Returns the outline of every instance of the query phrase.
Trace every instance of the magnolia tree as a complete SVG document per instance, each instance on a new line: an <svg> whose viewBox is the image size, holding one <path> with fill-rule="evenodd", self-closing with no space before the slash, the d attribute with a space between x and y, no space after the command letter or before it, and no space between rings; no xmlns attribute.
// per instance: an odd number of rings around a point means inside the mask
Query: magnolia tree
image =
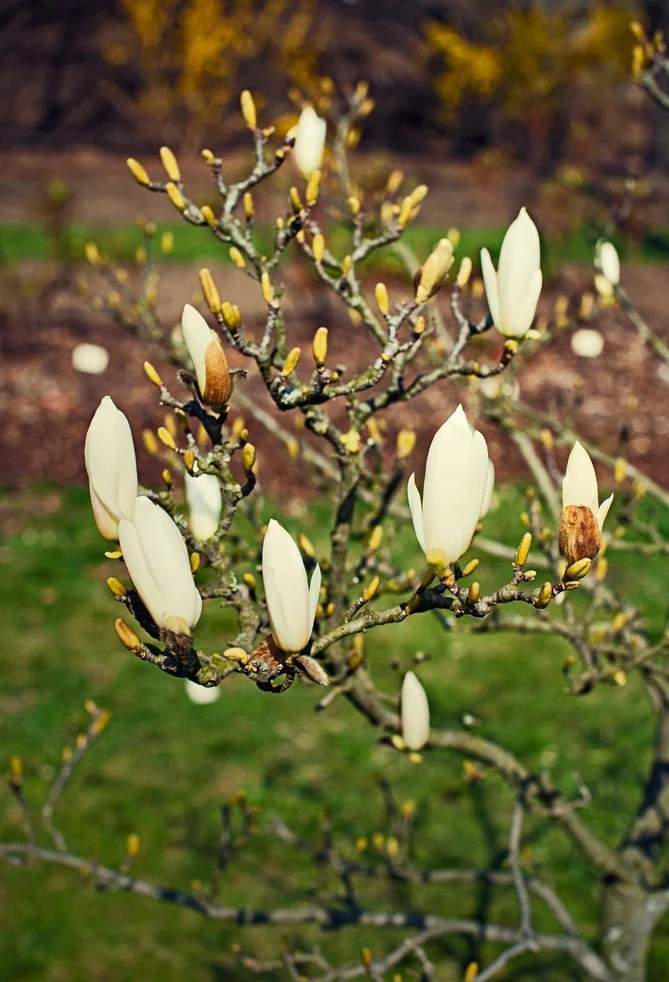
<svg viewBox="0 0 669 982"><path fill-rule="evenodd" d="M15 864L30 857L88 871L99 885L190 907L207 917L236 924L256 923L399 930L377 958L368 947L350 964L334 965L320 952L289 945L277 963L247 960L249 969L284 971L289 978L337 979L446 978L438 942L454 934L485 941L486 960L466 966L466 982L508 977L513 959L558 954L568 978L634 982L645 979L649 941L669 904L666 855L669 802L669 684L665 666L669 640L650 641L638 612L608 584L606 573L619 555L606 539L606 520L614 495L601 499L593 459L614 473L642 550L668 551L664 541L635 522L642 478L629 461L616 460L576 437L569 424L532 409L500 378L552 342L558 322L533 327L542 285L539 232L524 207L505 233L497 268L486 248L479 255L487 306L473 298L471 258L463 257L454 269L454 235L444 237L419 265L404 246L400 251L414 280L393 302L383 281L370 290L360 265L380 249L399 242L427 196L425 185L403 193L401 176L394 172L373 204L362 201L346 160L352 132L371 107L366 87L360 84L335 122L328 148L326 122L306 107L293 134L277 145L272 128L259 125L252 96L244 91L240 105L256 151L251 171L241 181L227 182L221 158L203 151L221 201L217 209L191 201L172 151L160 150L167 181L154 180L137 160L128 160L133 177L150 191L164 194L187 222L215 238L262 297L265 314L261 337L252 337L236 304L221 298L212 272L201 270L202 311L185 304L179 337L162 328L155 310L155 273L148 264L139 295L91 245L87 258L122 291L109 313L180 365L176 378L163 379L148 361L144 367L162 405L173 410L181 426L157 431L172 464L159 491L139 485L131 428L122 410L122 393L107 394L95 411L86 437L85 456L94 520L121 572L107 584L124 610L114 627L127 650L206 697L235 675L288 701L294 680L311 687L319 710L345 699L401 754L430 769L449 752L497 773L513 796L505 870L450 869L423 868L412 857L408 815L379 863L347 858L333 846L312 852L340 878L348 904L243 910L155 884L75 854L54 822L55 806L75 766L107 721L92 705L92 724L57 778L41 816L53 845L43 846L32 822L29 840L0 845L0 854ZM429 612L438 626L519 632L519 649L530 635L556 635L572 648L564 673L570 693L581 697L604 685L613 693L635 672L642 680L656 724L656 739L634 813L621 840L595 836L588 818L589 789L569 793L521 760L512 747L477 735L470 727L431 728L429 702L418 659L393 692L378 687L364 641L378 626L412 622ZM255 538L239 528L242 515L257 512L256 448L250 441L253 428L265 427L333 506L328 550L318 559L306 535L291 536L280 500ZM307 264L376 351L363 368L329 364L327 326L316 329L309 358L295 343L282 270L288 251ZM601 932L581 929L550 881L522 860L528 823L551 823L581 851L601 892ZM357 876L441 886L451 894L476 882L516 896L517 916L500 920L445 916L434 890L425 909L364 907L353 890ZM503 429L526 461L535 488L515 547L503 546L479 534L493 495L494 467L478 421ZM428 448L418 448L411 430L400 430L394 452L378 456L379 419L396 404L407 404L446 379L477 380L477 412L444 402ZM585 303L596 314L618 304L655 355L669 362L668 352L623 292L617 250L601 240L596 256L598 300ZM287 212L276 218L271 248L263 254L254 237L255 196L289 158L300 173ZM237 633L220 653L198 645L198 626L223 604L235 615ZM475 551L508 558L510 575L487 593L477 580ZM411 527L424 561L417 573L386 547L402 527ZM350 235L344 250L328 246L327 208L345 216ZM485 362L469 344L485 332L500 339L487 350L502 352ZM274 412L245 393L245 375L260 379ZM9 783L24 808L20 763L15 759ZM669 494L648 479L642 488L667 506ZM174 488L177 469L185 483L185 511ZM404 473L411 451L423 475ZM243 357L245 369L230 370L228 354ZM299 847L295 833L281 826L279 836ZM300 431L285 425L291 414L304 422ZM572 603L575 593L587 593L587 605ZM249 426L234 422L241 407Z"/></svg>

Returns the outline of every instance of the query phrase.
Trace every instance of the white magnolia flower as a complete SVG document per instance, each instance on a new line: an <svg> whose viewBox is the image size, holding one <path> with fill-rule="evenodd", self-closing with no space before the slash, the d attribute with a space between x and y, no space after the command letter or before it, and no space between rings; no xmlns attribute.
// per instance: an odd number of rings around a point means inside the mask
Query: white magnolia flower
<svg viewBox="0 0 669 982"><path fill-rule="evenodd" d="M85 442L85 464L88 476L91 501L96 524L102 536L109 540L117 540L120 519L132 517L138 490L137 468L133 440L128 421L109 396L105 396L96 411L87 431Z"/></svg>
<svg viewBox="0 0 669 982"><path fill-rule="evenodd" d="M311 635L321 584L321 571L317 563L308 585L306 572L299 549L289 533L273 518L269 523L263 544L262 559L262 574L272 635L278 647L288 653L299 653L306 647Z"/></svg>
<svg viewBox="0 0 669 982"><path fill-rule="evenodd" d="M119 526L120 543L126 567L136 589L157 626L171 630L179 634L189 634L201 616L202 600L193 580L187 548L178 527L164 510L144 496L136 497L132 521L122 519Z"/></svg>
<svg viewBox="0 0 669 982"><path fill-rule="evenodd" d="M571 349L577 356L587 358L597 358L602 354L604 347L604 337L600 332L590 328L581 328L573 332L571 339Z"/></svg>
<svg viewBox="0 0 669 982"><path fill-rule="evenodd" d="M73 348L71 356L71 363L74 370L86 374L100 374L104 372L108 366L109 360L109 353L106 348L96 344L86 343L80 343Z"/></svg>
<svg viewBox="0 0 669 982"><path fill-rule="evenodd" d="M429 450L426 465L422 501L412 473L408 483L408 500L415 532L420 546L429 562L453 564L463 555L470 545L477 523L489 506L494 482L494 469L488 457L487 445L481 433L471 428L461 404L435 434Z"/></svg>
<svg viewBox="0 0 669 982"><path fill-rule="evenodd" d="M417 751L423 748L428 741L430 725L430 714L427 696L421 683L417 677L412 671L408 671L404 677L401 693L401 734L405 744L411 750Z"/></svg>
<svg viewBox="0 0 669 982"><path fill-rule="evenodd" d="M189 510L189 526L195 538L201 541L205 541L214 535L218 527L222 508L222 502L220 482L216 475L208 474L201 474L195 475L185 472L185 489L187 502Z"/></svg>
<svg viewBox="0 0 669 982"><path fill-rule="evenodd" d="M565 557L569 566L584 559L593 559L598 553L601 547L601 531L613 498L613 494L600 505L598 501L598 486L595 470L587 451L577 441L570 453L562 486L563 507L560 518L559 531L559 547L561 555Z"/></svg>
<svg viewBox="0 0 669 982"><path fill-rule="evenodd" d="M596 250L595 262L603 277L613 286L618 284L620 280L620 260L615 246L609 241L600 240L597 245Z"/></svg>
<svg viewBox="0 0 669 982"><path fill-rule="evenodd" d="M584 506L588 507L596 518L601 531L614 496L612 493L600 506L598 500L598 484L595 470L589 454L577 440L569 456L562 485L563 509L571 505Z"/></svg>
<svg viewBox="0 0 669 982"><path fill-rule="evenodd" d="M190 701L197 705L206 705L214 703L220 698L221 694L220 686L203 686L187 678L185 684L186 694Z"/></svg>
<svg viewBox="0 0 669 982"><path fill-rule="evenodd" d="M219 337L209 326L204 318L193 306L185 304L182 316L182 331L184 341L195 370L199 392L204 402L215 409L219 409L229 401L232 389L229 369L226 356Z"/></svg>
<svg viewBox="0 0 669 982"><path fill-rule="evenodd" d="M499 260L499 268L496 272L487 248L481 249L481 264L487 299L494 324L505 337L522 338L531 326L542 286L542 275L540 265L540 243L537 228L523 207L514 222L510 225L504 237Z"/></svg>
<svg viewBox="0 0 669 982"><path fill-rule="evenodd" d="M325 142L327 125L325 120L319 117L311 106L307 106L302 111L295 129L295 142L292 155L297 167L306 179L321 167Z"/></svg>

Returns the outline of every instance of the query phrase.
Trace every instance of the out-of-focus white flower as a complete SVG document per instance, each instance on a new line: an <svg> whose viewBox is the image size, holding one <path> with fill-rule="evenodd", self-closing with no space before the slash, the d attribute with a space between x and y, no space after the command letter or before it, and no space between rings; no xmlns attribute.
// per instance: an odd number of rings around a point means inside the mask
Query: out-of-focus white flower
<svg viewBox="0 0 669 982"><path fill-rule="evenodd" d="M197 705L207 705L215 702L221 697L221 691L219 686L203 686L187 678L185 685L186 693L190 701Z"/></svg>
<svg viewBox="0 0 669 982"><path fill-rule="evenodd" d="M559 543L560 551L570 564L585 558L594 558L601 547L601 530L613 499L613 494L599 505L598 500L598 485L595 470L589 455L577 440L569 456L562 486L563 507L560 519L559 534Z"/></svg>
<svg viewBox="0 0 669 982"><path fill-rule="evenodd" d="M435 434L429 450L426 465L422 502L412 473L408 483L408 500L415 532L420 546L429 563L452 565L463 555L470 545L477 523L489 505L494 481L494 468L489 460L486 442L482 435L471 427L461 404Z"/></svg>
<svg viewBox="0 0 669 982"><path fill-rule="evenodd" d="M220 483L216 475L208 474L201 474L195 475L185 472L185 489L187 502L189 510L189 526L195 538L201 541L205 541L215 534L218 527L222 506L221 488Z"/></svg>
<svg viewBox="0 0 669 982"><path fill-rule="evenodd" d="M264 538L262 556L262 573L266 600L272 635L277 646L286 653L299 653L306 647L310 638L320 591L321 579L320 566L316 565L309 584L300 551L289 533L277 521L271 519Z"/></svg>
<svg viewBox="0 0 669 982"><path fill-rule="evenodd" d="M157 626L180 634L189 635L201 615L202 600L193 580L187 548L178 527L164 510L143 495L136 499L132 521L123 518L119 525L119 539L126 567L136 589Z"/></svg>
<svg viewBox="0 0 669 982"><path fill-rule="evenodd" d="M603 336L600 332L590 328L582 328L575 331L571 337L571 347L573 352L578 356L588 358L595 358L602 354L604 347L604 340Z"/></svg>
<svg viewBox="0 0 669 982"><path fill-rule="evenodd" d="M86 343L82 343L75 346L72 351L71 358L71 364L75 371L88 374L102 374L106 369L109 362L109 354L106 348L96 344Z"/></svg>
<svg viewBox="0 0 669 982"><path fill-rule="evenodd" d="M218 335L212 330L199 312L189 304L185 304L182 316L182 330L184 341L194 367L199 391L203 401L214 409L219 409L229 401L232 389L231 380L227 359Z"/></svg>
<svg viewBox="0 0 669 982"><path fill-rule="evenodd" d="M611 286L617 285L620 280L620 260L615 246L609 241L601 240L596 245L595 264L604 278L608 281Z"/></svg>
<svg viewBox="0 0 669 982"><path fill-rule="evenodd" d="M120 519L132 517L138 490L138 482L135 452L131 431L127 418L115 405L110 396L105 396L94 414L86 435L84 454L94 518L101 535L108 540L117 540Z"/></svg>
<svg viewBox="0 0 669 982"><path fill-rule="evenodd" d="M297 167L306 179L321 167L325 142L327 125L325 120L319 117L311 106L307 106L302 111L295 129L295 142L292 155Z"/></svg>
<svg viewBox="0 0 669 982"><path fill-rule="evenodd" d="M494 324L505 337L522 338L529 329L533 321L542 285L542 275L540 265L540 243L537 228L524 207L505 233L500 255L498 272L494 267L487 248L481 249L481 265L488 303Z"/></svg>
<svg viewBox="0 0 669 982"><path fill-rule="evenodd" d="M426 693L420 681L412 671L408 671L404 676L401 693L401 734L405 744L410 750L417 751L423 748L428 741L430 725L430 714L428 701Z"/></svg>

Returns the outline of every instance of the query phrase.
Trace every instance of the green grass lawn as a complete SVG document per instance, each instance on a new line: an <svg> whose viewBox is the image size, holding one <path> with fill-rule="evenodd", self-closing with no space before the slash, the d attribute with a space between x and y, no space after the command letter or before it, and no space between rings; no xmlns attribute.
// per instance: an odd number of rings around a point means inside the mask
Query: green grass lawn
<svg viewBox="0 0 669 982"><path fill-rule="evenodd" d="M324 811L332 810L335 834L345 855L353 856L355 838L385 831L380 781L390 782L399 803L412 798L417 805L415 860L440 868L500 865L504 856L511 796L494 774L468 784L459 757L429 752L418 766L388 746L339 698L326 713L313 713L319 693L299 683L279 697L263 694L243 678L228 679L217 704L197 708L186 699L183 684L134 659L117 641L111 624L119 612L103 581L114 570L92 521L86 491L46 487L0 498L0 514L10 532L0 548L0 603L4 625L3 668L0 678L0 766L5 770L13 753L24 760L26 799L38 808L61 762L62 751L86 725L85 699L92 699L112 713L110 726L82 763L61 803L58 820L74 852L114 867L122 863L127 835L138 832L142 846L134 870L139 877L185 889L210 884L215 866L221 802L242 789L259 814L257 832L221 875L220 903L264 907L305 905L315 898L337 903L342 891L332 876L274 838L270 819L280 814L299 835L318 837ZM466 712L476 717L479 735L502 740L531 766L549 768L555 782L569 794L585 781L594 798L584 818L612 844L621 834L637 796L653 733L642 690L635 681L620 689L599 689L583 699L565 696L561 669L566 650L560 642L492 634L471 636L458 623L445 632L429 614L369 636L367 649L374 678L390 692L397 692L401 675L419 650L430 655L417 670L428 692L435 726L457 726ZM0 978L24 982L183 982L247 978L229 950L235 941L254 954L277 956L285 943L320 946L334 957L355 961L363 944L380 954L400 935L354 930L321 934L314 928L242 930L211 922L192 912L130 895L100 892L74 872L37 866L24 869L0 866ZM597 920L597 884L568 840L543 821L526 823L526 865L554 884L578 920L594 930ZM401 909L467 916L489 915L504 923L517 924L514 897L490 898L484 888L390 887L361 883L358 901L378 910ZM659 612L664 597L662 563L611 555L612 579ZM445 982L461 979L466 963L481 954L471 943L452 939L431 952ZM506 979L563 982L580 978L573 967L546 956L541 966L516 963ZM222 650L234 631L226 613L208 607L196 635L204 650ZM523 531L505 497L487 522L486 532L514 546ZM0 788L0 839L21 838L20 812L4 784ZM669 976L669 936L667 930L655 943L653 979ZM501 581L503 564L485 559L479 572L483 588ZM420 556L410 535L396 545L414 565ZM554 923L537 908L537 925L552 930ZM272 971L264 979L288 977Z"/></svg>
<svg viewBox="0 0 669 982"><path fill-rule="evenodd" d="M138 246L143 244L143 235L138 225L112 227L72 226L66 230L62 243L66 255L74 260L83 258L85 243L95 241L103 252L115 261L131 261ZM0 264L12 264L27 260L46 260L54 256L54 244L46 229L38 225L0 223ZM212 237L208 230L178 222L160 224L157 236L166 231L174 234L174 244L169 260L177 263L211 260L228 261L226 249ZM548 275L566 261L592 264L594 251L592 235L582 228L561 239L544 242L544 268ZM501 228L473 228L461 230L461 238L455 254L460 257L468 255L476 260L483 245L489 247L494 254L498 252L505 230ZM669 261L669 229L656 229L648 232L641 245L622 257L635 261L660 263ZM418 256L426 256L444 233L444 229L419 225L408 228L402 240ZM343 227L334 225L328 232L328 243L337 254L345 254L349 235ZM261 250L269 251L273 239L270 227L260 226L254 230L254 241ZM399 268L399 261L393 254L391 246L374 255L374 263L390 268Z"/></svg>

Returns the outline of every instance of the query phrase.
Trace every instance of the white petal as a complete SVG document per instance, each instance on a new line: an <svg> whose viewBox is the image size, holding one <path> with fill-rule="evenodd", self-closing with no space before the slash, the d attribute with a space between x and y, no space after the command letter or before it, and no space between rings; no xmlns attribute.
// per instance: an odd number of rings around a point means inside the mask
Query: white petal
<svg viewBox="0 0 669 982"><path fill-rule="evenodd" d="M608 498L604 500L597 510L598 523L601 530L608 513L615 494L612 493Z"/></svg>
<svg viewBox="0 0 669 982"><path fill-rule="evenodd" d="M128 421L109 396L105 396L96 411L87 431L84 450L85 462L90 484L102 509L118 523L121 517L131 520L138 491L136 459L132 435ZM116 538L119 530L112 531L111 523L99 529L105 538ZM94 503L94 512L97 522L97 511Z"/></svg>
<svg viewBox="0 0 669 982"><path fill-rule="evenodd" d="M206 352L211 340L212 331L203 316L190 304L186 304L183 310L181 323L184 342L186 346L196 374L198 386L200 393L204 394L206 386Z"/></svg>
<svg viewBox="0 0 669 982"><path fill-rule="evenodd" d="M497 273L487 248L482 248L480 256L482 273L483 277L487 300L490 312L493 322L498 329L500 329L500 311Z"/></svg>
<svg viewBox="0 0 669 982"><path fill-rule="evenodd" d="M309 586L309 634L311 634L316 613L317 606L319 601L322 576L319 564L317 563L313 572Z"/></svg>
<svg viewBox="0 0 669 982"><path fill-rule="evenodd" d="M420 750L427 743L429 736L430 721L429 706L426 693L422 685L414 673L409 670L404 677L401 693L401 724L402 736L407 747L411 750Z"/></svg>
<svg viewBox="0 0 669 982"><path fill-rule="evenodd" d="M525 334L531 323L541 287L540 264L540 243L537 228L523 207L514 222L510 225L504 238L500 254L498 273L498 286L500 313L500 322L497 326L507 336L520 337Z"/></svg>
<svg viewBox="0 0 669 982"><path fill-rule="evenodd" d="M185 685L186 693L191 702L197 705L206 705L211 704L220 699L221 691L219 686L202 686L188 679Z"/></svg>
<svg viewBox="0 0 669 982"><path fill-rule="evenodd" d="M323 155L327 125L325 120L320 118L312 107L308 106L303 109L298 121L292 155L297 167L307 179L321 166Z"/></svg>
<svg viewBox="0 0 669 982"><path fill-rule="evenodd" d="M131 552L129 558L121 542L125 561L134 584L158 625L164 627L168 616L182 617L192 629L197 622L203 609L201 597L193 581L187 548L178 528L166 512L143 495L136 502L132 526L135 532L137 542L126 533ZM137 546L141 554L141 560L137 553Z"/></svg>
<svg viewBox="0 0 669 982"><path fill-rule="evenodd" d="M293 653L301 651L306 647L311 631L310 612L311 602L306 573L299 549L290 535L279 523L271 519L263 542L262 563L262 573L269 619L274 640L282 650Z"/></svg>
<svg viewBox="0 0 669 982"><path fill-rule="evenodd" d="M428 554L435 549L441 551L449 563L455 563L468 548L481 513L488 479L488 456L486 443L482 435L472 429L460 405L437 432L431 444L427 459L422 504L424 542Z"/></svg>
<svg viewBox="0 0 669 982"><path fill-rule="evenodd" d="M600 332L589 328L581 328L573 332L571 339L571 348L574 354L580 357L589 358L596 358L603 353L604 345L604 337Z"/></svg>
<svg viewBox="0 0 669 982"><path fill-rule="evenodd" d="M74 370L81 373L92 374L100 374L105 372L109 362L109 353L106 348L96 344L86 343L82 343L75 346L71 355L71 363Z"/></svg>
<svg viewBox="0 0 669 982"><path fill-rule="evenodd" d="M598 490L595 469L587 452L578 441L574 445L568 460L562 487L563 495L563 507L570 505L583 505L589 507L595 516L598 511Z"/></svg>
<svg viewBox="0 0 669 982"><path fill-rule="evenodd" d="M618 285L620 278L620 261L617 251L612 243L607 241L603 241L598 244L596 256L599 267L603 276L613 285Z"/></svg>
<svg viewBox="0 0 669 982"><path fill-rule="evenodd" d="M189 526L195 537L201 541L207 541L217 530L222 507L221 488L217 475L207 474L192 475L185 471L185 489L189 512Z"/></svg>
<svg viewBox="0 0 669 982"><path fill-rule="evenodd" d="M416 485L415 474L412 473L408 481L407 488L408 500L410 511L415 533L420 547L425 555L426 552L423 526L422 507L421 498Z"/></svg>
<svg viewBox="0 0 669 982"><path fill-rule="evenodd" d="M124 561L135 588L155 622L158 626L162 626L166 616L160 590L153 577L148 565L134 524L123 518L119 524L119 539Z"/></svg>

